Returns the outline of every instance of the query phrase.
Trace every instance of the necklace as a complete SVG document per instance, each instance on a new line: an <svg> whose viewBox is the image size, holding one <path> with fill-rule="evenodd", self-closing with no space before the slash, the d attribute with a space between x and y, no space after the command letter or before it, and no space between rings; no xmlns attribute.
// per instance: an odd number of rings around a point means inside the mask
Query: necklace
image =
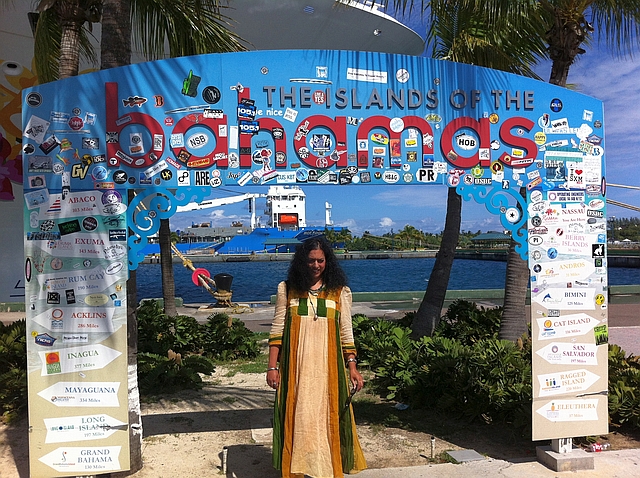
<svg viewBox="0 0 640 478"><path fill-rule="evenodd" d="M321 290L322 291L324 289L324 285L323 283L316 289L309 288L308 291L310 293L315 296L317 296Z"/></svg>
<svg viewBox="0 0 640 478"><path fill-rule="evenodd" d="M317 309L316 308L310 298L309 297L308 302L311 306L314 314L314 321L318 319Z"/></svg>
<svg viewBox="0 0 640 478"><path fill-rule="evenodd" d="M314 320L317 320L318 318L317 310L311 298L311 294L312 296L317 297L320 292L324 289L324 284L320 284L322 285L316 289L308 289L309 294L308 303L310 304L314 314Z"/></svg>

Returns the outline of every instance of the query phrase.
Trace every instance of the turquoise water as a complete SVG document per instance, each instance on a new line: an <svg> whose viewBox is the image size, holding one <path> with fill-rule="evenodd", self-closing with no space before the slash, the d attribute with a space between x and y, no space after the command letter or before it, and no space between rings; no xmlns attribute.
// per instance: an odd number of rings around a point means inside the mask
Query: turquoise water
<svg viewBox="0 0 640 478"><path fill-rule="evenodd" d="M435 258L412 259L388 259L343 261L339 262L348 276L350 288L356 292L399 291L425 291ZM286 278L289 262L216 262L195 264L196 267L207 269L212 277L220 273L226 273L233 276L233 301L266 301L275 293L278 282ZM504 289L506 262L498 261L455 260L453 265L448 290L488 289ZM209 303L215 300L202 288L194 285L191 279L191 271L176 263L174 267L176 296L182 297L185 303ZM162 297L160 264L140 264L137 271L138 298ZM640 268L609 268L609 284L614 285L640 284Z"/></svg>

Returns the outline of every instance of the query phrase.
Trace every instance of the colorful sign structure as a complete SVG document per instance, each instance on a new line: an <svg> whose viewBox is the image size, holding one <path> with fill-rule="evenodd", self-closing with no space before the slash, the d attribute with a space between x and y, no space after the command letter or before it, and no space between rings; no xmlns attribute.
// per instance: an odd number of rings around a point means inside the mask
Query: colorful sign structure
<svg viewBox="0 0 640 478"><path fill-rule="evenodd" d="M503 227L511 232L523 259L531 251L540 256L531 263L536 299L546 304L552 299L559 318L593 311L590 300L597 301L607 286L595 253L605 248L605 202L603 112L601 101L553 85L497 71L419 57L348 51L270 51L206 55L172 59L107 70L30 88L24 92L23 143L26 205L40 215L28 222L28 234L46 225L45 208L62 207L76 194L93 193L103 205L94 231L86 229L87 214L68 217L52 225L53 243L86 233L105 244L99 251L106 270L122 259L121 240L129 227L135 234L127 239L129 269L136 269L148 236L158 231L160 219L172 217L178 206L204 199L220 186L291 184L306 186L333 184L349 187L391 184L437 184L453 187L466 199L474 199L499 216ZM108 332L110 303L97 298L89 306L104 309L105 319L94 324ZM120 200L130 188L138 192L127 209ZM574 262L582 264L589 275L570 270ZM565 366L545 361L536 351L535 356L554 370ZM600 378L586 393L606 382L606 373ZM548 312L542 303L535 311L539 318ZM33 314L41 324L46 308ZM606 414L598 413L598 423L606 423ZM579 368L592 372L591 365L580 363ZM529 195L525 201L520 191L523 187ZM545 375L550 371L536 369L536 374ZM587 341L588 333L576 340ZM607 321L600 315L592 320Z"/></svg>
<svg viewBox="0 0 640 478"><path fill-rule="evenodd" d="M35 477L72 476L104 473L129 469L129 449L127 379L126 282L128 275L126 237L126 202L117 190L59 191L40 188L25 193L25 274L27 306L27 334L30 438L30 475Z"/></svg>

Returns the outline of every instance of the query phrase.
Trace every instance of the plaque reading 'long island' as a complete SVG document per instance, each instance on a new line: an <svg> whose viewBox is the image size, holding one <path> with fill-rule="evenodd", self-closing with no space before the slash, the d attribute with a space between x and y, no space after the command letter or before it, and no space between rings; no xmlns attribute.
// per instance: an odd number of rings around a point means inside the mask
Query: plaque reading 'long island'
<svg viewBox="0 0 640 478"><path fill-rule="evenodd" d="M106 438L119 430L128 430L128 424L122 422L106 414L99 414L95 415L86 415L67 417L46 418L44 421L47 433L45 443L60 443L76 441L95 440Z"/></svg>

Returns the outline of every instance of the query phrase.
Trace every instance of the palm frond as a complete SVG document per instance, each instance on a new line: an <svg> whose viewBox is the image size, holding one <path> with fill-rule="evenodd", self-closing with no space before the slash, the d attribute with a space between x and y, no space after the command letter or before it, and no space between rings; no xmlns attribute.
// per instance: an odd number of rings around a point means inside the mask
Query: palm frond
<svg viewBox="0 0 640 478"><path fill-rule="evenodd" d="M59 79L59 72L61 40L62 31L60 22L53 9L48 9L39 14L35 35L34 54L34 59L39 81L41 83L45 83ZM90 40L91 35L86 28L82 28L81 31L79 49L81 59L86 62L92 65L97 65L97 56Z"/></svg>
<svg viewBox="0 0 640 478"><path fill-rule="evenodd" d="M541 59L547 57L542 18L542 11L529 1L506 2L498 0L489 2L465 0L460 2L432 1L430 11L431 21L427 34L427 44L432 46L432 57L497 69L539 79L532 67Z"/></svg>
<svg viewBox="0 0 640 478"><path fill-rule="evenodd" d="M225 7L217 0L188 0L181 2L169 0L138 0L132 3L132 24L134 31L134 49L138 50L148 59L164 58L167 44L169 48L169 56L173 57L199 54L246 50L240 38L230 30L232 20L221 13Z"/></svg>

